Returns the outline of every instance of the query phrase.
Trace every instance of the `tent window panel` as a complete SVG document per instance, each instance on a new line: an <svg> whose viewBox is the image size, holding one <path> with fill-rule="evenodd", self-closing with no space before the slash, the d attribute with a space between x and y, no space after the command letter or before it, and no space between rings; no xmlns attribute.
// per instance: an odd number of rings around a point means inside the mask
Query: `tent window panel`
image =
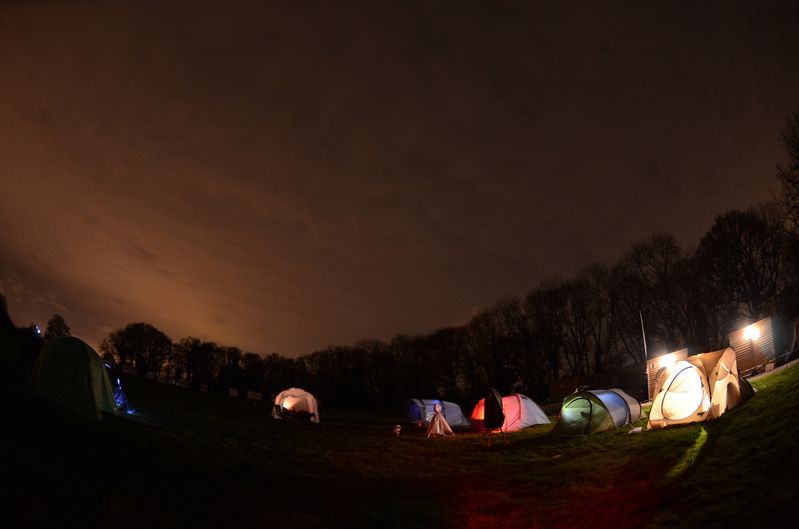
<svg viewBox="0 0 799 529"><path fill-rule="evenodd" d="M580 409L580 408L591 411L592 404L588 399L580 397L572 400L564 406L564 411L568 409Z"/></svg>
<svg viewBox="0 0 799 529"><path fill-rule="evenodd" d="M567 430L580 435L584 435L588 434L591 425L593 404L588 399L580 397L572 400L563 407L561 414L561 421L568 426Z"/></svg>
<svg viewBox="0 0 799 529"><path fill-rule="evenodd" d="M695 413L699 409L702 404L705 393L703 385L699 375L697 369L692 366L683 369L675 375L671 383L668 387L662 402L662 413L665 418L671 420L681 420L689 417Z"/></svg>

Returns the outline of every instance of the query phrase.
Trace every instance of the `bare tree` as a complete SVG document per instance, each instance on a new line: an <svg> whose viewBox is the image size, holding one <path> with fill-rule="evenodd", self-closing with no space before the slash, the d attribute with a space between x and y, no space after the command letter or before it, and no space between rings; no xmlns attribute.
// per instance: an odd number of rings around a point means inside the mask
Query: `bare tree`
<svg viewBox="0 0 799 529"><path fill-rule="evenodd" d="M799 110L790 115L784 128L781 137L787 159L785 164L778 165L778 175L781 185L779 202L789 226L793 232L799 234Z"/></svg>
<svg viewBox="0 0 799 529"><path fill-rule="evenodd" d="M221 374L221 378L224 388L238 388L240 380L239 375L242 352L239 348L230 346L224 346L220 348L222 363Z"/></svg>
<svg viewBox="0 0 799 529"><path fill-rule="evenodd" d="M529 321L530 330L541 353L540 359L550 382L559 380L561 371L561 359L564 347L564 336L563 323L565 315L567 300L564 283L560 280L546 280L526 296L524 303L525 312Z"/></svg>
<svg viewBox="0 0 799 529"><path fill-rule="evenodd" d="M47 323L44 338L46 342L56 337L71 336L71 330L62 316L58 314L54 314Z"/></svg>
<svg viewBox="0 0 799 529"><path fill-rule="evenodd" d="M620 362L615 348L614 329L612 324L611 299L612 295L610 271L606 265L593 264L582 271L578 277L588 288L589 296L589 319L592 360L591 372L600 373L612 367L617 367Z"/></svg>
<svg viewBox="0 0 799 529"><path fill-rule="evenodd" d="M150 371L158 374L171 354L172 350L172 341L167 335L150 324L141 322L127 324L124 328L112 332L100 345L100 350L115 358L118 363L123 366L127 365L135 367L140 376Z"/></svg>
<svg viewBox="0 0 799 529"><path fill-rule="evenodd" d="M562 321L563 329L563 356L569 369L569 375L583 375L588 373L589 369L588 353L590 344L590 298L591 294L587 282L580 278L571 280L564 284L566 303Z"/></svg>
<svg viewBox="0 0 799 529"><path fill-rule="evenodd" d="M520 353L520 343L521 329L527 323L518 298L509 298L481 311L466 324L467 350L476 375L471 385L471 392L479 392L484 385L492 385L502 392L509 392L514 385L520 382L515 365Z"/></svg>
<svg viewBox="0 0 799 529"><path fill-rule="evenodd" d="M644 348L640 320L643 313L647 309L645 300L647 296L644 286L639 277L623 259L610 271L610 288L613 293L610 299L610 317L615 343L615 348L621 356L630 360L637 364L643 363Z"/></svg>
<svg viewBox="0 0 799 529"><path fill-rule="evenodd" d="M775 310L780 289L786 245L786 236L781 218L773 207L766 206L744 211L733 210L719 216L711 229L701 241L697 253L704 263L711 282L722 302L734 305L740 317L753 321ZM727 326L734 326L737 322L729 321Z"/></svg>
<svg viewBox="0 0 799 529"><path fill-rule="evenodd" d="M459 384L462 379L462 353L465 341L465 330L461 327L445 327L434 332L428 336L426 340L430 353L431 368L435 377L435 383L439 395L449 398L456 398L461 396Z"/></svg>
<svg viewBox="0 0 799 529"><path fill-rule="evenodd" d="M264 371L264 367L263 358L256 354L247 352L242 354L241 359L241 364L240 375L244 391L254 391L259 392L262 390Z"/></svg>
<svg viewBox="0 0 799 529"><path fill-rule="evenodd" d="M648 239L633 245L632 249L621 259L620 266L625 270L617 272L617 281L621 278L630 282L626 301L637 303L639 307L627 307L625 317L630 320L628 324L630 328L637 325L640 333L639 312L645 317L647 324L647 337L664 348L671 350L684 342L679 323L679 290L677 286L677 275L679 264L683 258L683 253L675 238L668 233L658 233Z"/></svg>

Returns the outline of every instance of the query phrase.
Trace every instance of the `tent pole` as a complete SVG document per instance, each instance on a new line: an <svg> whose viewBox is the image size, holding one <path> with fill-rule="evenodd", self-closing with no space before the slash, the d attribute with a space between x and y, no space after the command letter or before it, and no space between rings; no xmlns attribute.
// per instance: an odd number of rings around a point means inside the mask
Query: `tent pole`
<svg viewBox="0 0 799 529"><path fill-rule="evenodd" d="M647 343L646 340L644 324L642 313L639 309L639 316L641 325L643 346L644 356L644 367L645 383L644 387L646 394L647 400L649 400L649 380L647 367L648 359Z"/></svg>

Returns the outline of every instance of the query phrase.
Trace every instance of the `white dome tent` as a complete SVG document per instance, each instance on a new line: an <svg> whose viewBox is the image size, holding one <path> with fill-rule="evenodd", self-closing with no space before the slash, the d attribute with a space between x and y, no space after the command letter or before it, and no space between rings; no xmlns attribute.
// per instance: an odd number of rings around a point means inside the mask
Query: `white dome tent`
<svg viewBox="0 0 799 529"><path fill-rule="evenodd" d="M275 399L272 417L276 419L297 418L307 417L312 422L319 423L319 417L317 400L311 393L299 388L290 388L279 393Z"/></svg>

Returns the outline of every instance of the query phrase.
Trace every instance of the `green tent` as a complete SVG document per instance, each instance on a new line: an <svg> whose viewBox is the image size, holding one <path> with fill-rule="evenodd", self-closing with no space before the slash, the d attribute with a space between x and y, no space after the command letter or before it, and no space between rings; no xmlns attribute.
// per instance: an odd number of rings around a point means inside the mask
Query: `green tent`
<svg viewBox="0 0 799 529"><path fill-rule="evenodd" d="M595 433L620 427L634 422L640 419L641 409L639 402L620 389L608 389L606 390L595 390L579 391L565 397L558 420L551 431L551 435L569 437L585 436Z"/></svg>
<svg viewBox="0 0 799 529"><path fill-rule="evenodd" d="M102 420L102 412L117 414L113 391L102 360L90 346L78 338L69 336L52 339L45 344L34 366L32 378L32 388L34 393L60 406L71 410L83 418L98 422Z"/></svg>

